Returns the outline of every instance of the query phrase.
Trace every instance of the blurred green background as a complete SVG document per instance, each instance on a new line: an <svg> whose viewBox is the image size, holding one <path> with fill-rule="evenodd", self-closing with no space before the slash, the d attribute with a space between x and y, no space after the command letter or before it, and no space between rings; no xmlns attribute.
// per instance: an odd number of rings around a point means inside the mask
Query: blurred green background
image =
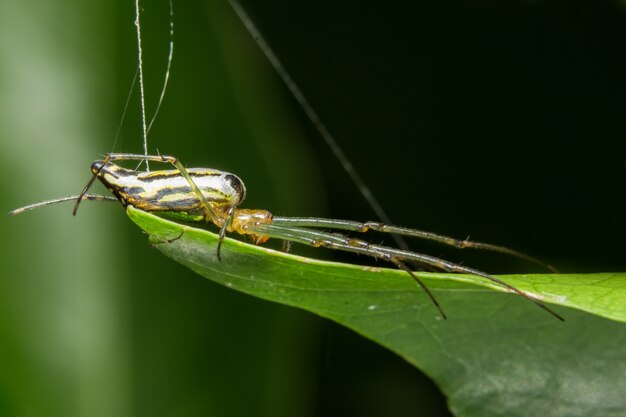
<svg viewBox="0 0 626 417"><path fill-rule="evenodd" d="M511 246L542 258L566 272L623 271L625 242L626 12L622 2L495 1L430 3L328 2L242 2L396 224ZM445 401L429 380L394 355L348 331L310 314L247 297L202 279L153 250L117 204L87 203L73 219L70 204L50 207L14 218L2 215L2 277L0 281L0 416L215 416L446 415ZM189 166L210 166L239 174L249 187L246 207L267 209L279 215L316 215L366 220L374 215L282 85L225 0L175 2L175 52L170 84L162 110L149 137L151 150L176 155ZM111 149L136 64L133 1L0 1L0 106L1 210L5 213L19 205L79 192L88 179L90 162ZM168 3L163 1L142 1L147 109L152 114L159 96L168 52ZM529 265L492 255L457 253L419 244L414 247L496 273L531 271ZM141 151L138 98L134 95L115 151ZM322 251L296 248L296 252L314 256L330 256Z"/></svg>

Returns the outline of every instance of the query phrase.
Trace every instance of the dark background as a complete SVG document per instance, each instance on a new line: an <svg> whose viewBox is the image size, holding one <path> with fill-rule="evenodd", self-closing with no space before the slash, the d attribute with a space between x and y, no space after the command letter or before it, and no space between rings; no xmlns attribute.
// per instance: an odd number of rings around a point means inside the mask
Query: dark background
<svg viewBox="0 0 626 417"><path fill-rule="evenodd" d="M275 1L242 3L395 224L513 247L543 259L565 272L624 271L624 139L626 132L626 10L621 2L494 1L404 2ZM0 415L234 416L447 415L444 399L429 379L391 353L338 326L303 312L253 299L204 280L149 248L145 238L114 205L84 205L76 220L69 217L70 207L56 207L2 220L5 237L3 261L7 277L0 285ZM267 209L278 215L319 216L366 220L374 214L223 0L175 2L175 51L170 83L161 112L150 134L150 150L176 155L189 166L211 166L239 174L249 187L246 207ZM0 78L3 86L3 209L79 191L87 180L89 161L110 150L136 63L133 2L66 2L3 5L4 28ZM142 16L148 114L156 107L167 56L168 2L144 1ZM450 251L437 246L412 243L413 248L495 273L540 272L534 266L496 255ZM141 151L137 99L134 94L115 151ZM354 262L369 260L295 247L297 253Z"/></svg>
<svg viewBox="0 0 626 417"><path fill-rule="evenodd" d="M626 45L625 10L613 2L454 2L421 4L348 2L330 6L314 2L283 2L277 9L250 4L250 13L332 132L337 136L353 162L396 223L409 224L444 233L503 243L537 254L567 270L583 272L624 267L621 251L609 247L624 248L624 220L621 214L624 200L624 116L626 112L626 60L622 52ZM312 133L311 138L328 190L331 216L364 218L372 215L368 207L361 203L354 187ZM356 212L351 200L363 208Z"/></svg>

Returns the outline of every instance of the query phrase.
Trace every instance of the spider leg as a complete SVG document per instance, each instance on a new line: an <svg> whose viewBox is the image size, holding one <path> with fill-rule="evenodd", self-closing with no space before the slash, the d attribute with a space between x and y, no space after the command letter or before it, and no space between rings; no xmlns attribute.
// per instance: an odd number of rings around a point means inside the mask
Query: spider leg
<svg viewBox="0 0 626 417"><path fill-rule="evenodd" d="M75 216L81 202L84 198L83 198L93 184L101 170L108 161L109 160L105 158L104 162L98 171L93 173L92 177L89 180L77 198L72 213Z"/></svg>
<svg viewBox="0 0 626 417"><path fill-rule="evenodd" d="M448 272L457 273L465 273L482 277L503 287L527 299L552 315L559 320L564 321L562 317L551 309L544 303L521 290L489 274L473 268L464 266L438 258L427 255L404 251L404 250L386 247L381 247L384 252L401 259L413 259L420 262L440 268Z"/></svg>
<svg viewBox="0 0 626 417"><path fill-rule="evenodd" d="M398 259L391 257L386 258L389 262L393 263L400 269L408 273L427 295L438 310L443 319L447 321L447 316L437 300L434 296L431 291L417 275L404 263Z"/></svg>
<svg viewBox="0 0 626 417"><path fill-rule="evenodd" d="M411 273L412 277L417 278L404 262L417 262L436 267L448 272L459 273L465 273L482 277L503 287L525 298L563 322L564 319L542 302L519 289L491 275L476 269L459 265L439 258L410 251L379 245L375 245L359 239L350 238L345 236L301 227L289 227L273 223L271 224L250 224L249 229L254 232L281 239L285 239L317 247L323 247L362 254L394 263L399 268Z"/></svg>
<svg viewBox="0 0 626 417"><path fill-rule="evenodd" d="M375 258L385 260L392 263L409 274L424 291L431 301L439 311L443 319L447 319L447 316L433 294L420 278L416 276L408 266L398 258L384 253L372 250L377 245L371 245L367 242L348 238L341 235L318 231L304 228L288 227L280 226L272 224L260 224L250 226L249 230L291 242L296 242L315 247L323 247L367 255Z"/></svg>
<svg viewBox="0 0 626 417"><path fill-rule="evenodd" d="M179 240L183 236L185 232L185 228L183 228L179 234L176 237L162 240L163 241L157 241L152 243L153 247L154 246L166 243L172 243L177 240Z"/></svg>
<svg viewBox="0 0 626 417"><path fill-rule="evenodd" d="M555 268L538 259L523 253L506 247L480 242L476 242L468 240L460 240L447 236L415 229L408 228L389 225L374 221L362 222L346 220L309 217L274 217L272 223L285 226L310 227L317 227L344 230L364 233L370 230L388 234L406 236L435 242L461 249L467 248L491 251L510 255L542 266L554 272L558 272Z"/></svg>
<svg viewBox="0 0 626 417"><path fill-rule="evenodd" d="M113 197L101 195L84 194L81 196L75 195L48 200L32 204L15 209L8 213L11 215L15 215L38 208L47 206L68 201L76 201L79 197L83 200L100 201L108 201L117 202L118 200Z"/></svg>
<svg viewBox="0 0 626 417"><path fill-rule="evenodd" d="M217 254L216 254L218 261L221 261L221 247L226 234L228 228L232 223L236 210L236 206L232 205L228 210L226 220L220 228L218 237Z"/></svg>

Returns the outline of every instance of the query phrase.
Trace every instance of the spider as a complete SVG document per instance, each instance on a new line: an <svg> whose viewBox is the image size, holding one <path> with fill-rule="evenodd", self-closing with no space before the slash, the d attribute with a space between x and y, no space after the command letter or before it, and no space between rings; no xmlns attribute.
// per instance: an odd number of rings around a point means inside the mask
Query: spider
<svg viewBox="0 0 626 417"><path fill-rule="evenodd" d="M238 207L245 199L246 189L242 180L234 174L208 168L185 168L176 157L165 155L146 155L123 153L108 153L103 160L95 161L91 167L92 177L79 195L61 198L37 203L14 210L9 214L18 214L35 208L75 199L74 216L82 200L118 200L124 207L129 206L173 220L195 223L211 223L219 228L219 238L216 257L221 261L221 244L227 232L234 232L249 236L254 244L263 244L271 238L281 239L285 241L361 254L388 262L407 273L425 292L445 320L446 314L430 290L414 272L410 265L419 264L453 273L463 273L475 275L493 282L525 298L560 320L565 320L542 302L521 290L487 273L435 257L407 250L376 244L328 230L349 231L363 233L370 230L429 240L460 248L484 249L508 254L544 265L539 260L511 249L486 243L459 240L438 234L371 221L366 222L312 217L289 217L273 216L270 212L260 209L243 209ZM132 160L171 163L176 169L145 172L128 169L114 163L123 160ZM99 179L115 197L87 194L95 179Z"/></svg>

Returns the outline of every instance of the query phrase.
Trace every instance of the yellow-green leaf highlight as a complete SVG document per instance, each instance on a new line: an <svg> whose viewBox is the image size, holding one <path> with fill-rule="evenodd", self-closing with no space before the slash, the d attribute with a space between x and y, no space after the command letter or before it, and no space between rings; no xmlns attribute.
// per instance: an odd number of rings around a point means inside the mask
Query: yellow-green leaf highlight
<svg viewBox="0 0 626 417"><path fill-rule="evenodd" d="M234 289L262 298L304 309L338 322L392 350L430 376L448 397L451 410L458 416L515 416L538 415L562 416L615 415L615 410L626 410L626 378L626 325L626 273L608 273L583 275L569 274L515 275L499 277L549 303L567 320L562 323L524 299L479 278L463 275L420 273L446 311L450 320L442 321L434 307L406 273L391 269L332 263L287 254L229 239L224 240L221 263L216 257L217 236L205 230L180 225L129 207L128 212L131 219L150 235L150 241L163 253L205 277Z"/></svg>

